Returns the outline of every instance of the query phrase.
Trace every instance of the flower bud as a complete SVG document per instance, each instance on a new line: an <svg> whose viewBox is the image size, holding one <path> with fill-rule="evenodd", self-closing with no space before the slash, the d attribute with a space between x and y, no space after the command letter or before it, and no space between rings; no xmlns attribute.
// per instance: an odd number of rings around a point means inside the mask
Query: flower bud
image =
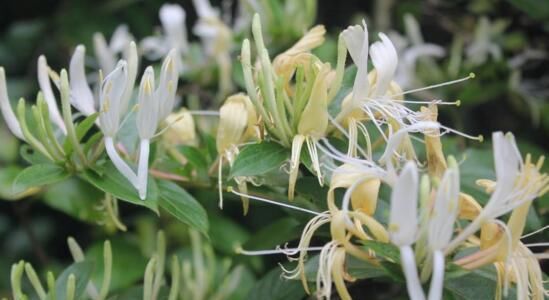
<svg viewBox="0 0 549 300"><path fill-rule="evenodd" d="M196 141L195 125L194 120L190 112L186 108L182 108L176 113L172 113L165 118L165 122L169 127L163 135L163 139L172 145L194 144Z"/></svg>

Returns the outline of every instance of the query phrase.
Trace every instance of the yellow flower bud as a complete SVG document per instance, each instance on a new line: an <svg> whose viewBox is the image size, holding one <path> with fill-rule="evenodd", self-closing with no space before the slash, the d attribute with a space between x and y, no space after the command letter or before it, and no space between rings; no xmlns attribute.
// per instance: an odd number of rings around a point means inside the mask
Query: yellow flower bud
<svg viewBox="0 0 549 300"><path fill-rule="evenodd" d="M220 109L220 120L217 135L216 144L218 152L221 154L242 142L243 139L253 135L254 126L257 122L257 116L254 108L248 96L240 93L228 97L224 104Z"/></svg>
<svg viewBox="0 0 549 300"><path fill-rule="evenodd" d="M440 138L440 132L438 129L434 129L424 136L425 143L428 169L429 176L441 179L447 167L446 159L445 159ZM436 122L438 117L438 109L435 104L431 104L427 107L421 107L421 113L424 115L425 121L432 121Z"/></svg>
<svg viewBox="0 0 549 300"><path fill-rule="evenodd" d="M273 66L276 73L288 80L292 77L297 65L302 65L307 66L312 58L314 56L309 53L309 51L321 45L324 41L324 36L326 32L324 26L318 25L309 30L299 41L290 48L276 57L273 62Z"/></svg>
<svg viewBox="0 0 549 300"><path fill-rule="evenodd" d="M163 135L164 140L171 145L196 144L196 138L195 125L194 120L191 114L186 108L182 108L177 113L172 113L166 117L165 122L169 127Z"/></svg>
<svg viewBox="0 0 549 300"><path fill-rule="evenodd" d="M323 137L328 126L329 117L328 112L327 105L328 85L326 80L330 70L329 64L323 64L321 67L313 85L312 92L304 109L298 125L298 133L307 136L318 138Z"/></svg>

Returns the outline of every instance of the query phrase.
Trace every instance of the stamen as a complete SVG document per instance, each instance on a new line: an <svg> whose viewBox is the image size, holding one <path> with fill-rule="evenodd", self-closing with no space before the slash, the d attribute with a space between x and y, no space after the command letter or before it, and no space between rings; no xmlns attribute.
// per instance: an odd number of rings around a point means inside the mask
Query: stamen
<svg viewBox="0 0 549 300"><path fill-rule="evenodd" d="M315 215L318 216L326 214L317 212L307 209L299 207L284 203L278 202L264 198L251 195L235 191L232 187L228 187L227 190L229 192L237 195L243 197L247 197L247 198L259 201L265 202L271 204L280 206L300 211Z"/></svg>
<svg viewBox="0 0 549 300"><path fill-rule="evenodd" d="M416 89L405 91L401 93L390 95L393 96L399 96L417 92L432 89L449 85L455 84L475 78L475 74L474 73L470 73L469 75L463 78L450 81L442 83Z"/></svg>
<svg viewBox="0 0 549 300"><path fill-rule="evenodd" d="M542 242L540 243L536 243L524 244L524 246L529 247L549 247L549 242Z"/></svg>
<svg viewBox="0 0 549 300"><path fill-rule="evenodd" d="M249 256L253 256L272 255L283 254L287 255L289 251L291 253L293 252L294 254L299 252L306 251L321 251L323 247L317 247L295 248L289 248L283 249L279 247L276 248L278 249L264 250L246 250L239 246L238 245L235 249L235 253Z"/></svg>
<svg viewBox="0 0 549 300"><path fill-rule="evenodd" d="M549 228L549 225L548 225L546 226L545 226L539 229L529 233L522 236L521 235L521 239L526 238L541 232Z"/></svg>
<svg viewBox="0 0 549 300"><path fill-rule="evenodd" d="M393 102L411 104L419 104L423 105L427 104L446 105L460 106L461 104L461 100L457 100L452 102L449 102L441 100L431 100L423 101L419 100L415 101L411 100L407 100L389 99Z"/></svg>

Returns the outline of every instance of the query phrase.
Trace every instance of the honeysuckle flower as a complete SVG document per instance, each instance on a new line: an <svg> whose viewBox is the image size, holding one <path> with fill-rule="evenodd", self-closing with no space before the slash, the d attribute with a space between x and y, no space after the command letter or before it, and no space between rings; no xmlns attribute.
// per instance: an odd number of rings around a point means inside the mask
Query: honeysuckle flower
<svg viewBox="0 0 549 300"><path fill-rule="evenodd" d="M414 253L411 246L416 240L418 229L418 215L417 211L418 195L418 173L416 165L412 162L408 162L402 170L393 188L391 195L391 203L388 230L391 242L400 248L401 262L405 277L409 297L414 300L419 299L426 299L420 283L417 271Z"/></svg>
<svg viewBox="0 0 549 300"><path fill-rule="evenodd" d="M192 145L196 143L196 136L195 123L192 115L189 110L185 108L181 108L178 112L171 113L166 117L165 122L167 124L168 128L163 135L163 139L170 145L176 145L190 144Z"/></svg>
<svg viewBox="0 0 549 300"><path fill-rule="evenodd" d="M187 53L188 49L187 29L185 21L186 19L186 12L179 4L163 4L159 11L159 17L162 25L163 35L147 37L141 41L140 45L143 50L146 57L152 60L155 60L168 54L171 49L175 49L179 57ZM179 66L182 68L183 66L180 62Z"/></svg>
<svg viewBox="0 0 549 300"><path fill-rule="evenodd" d="M0 66L0 107L2 114L3 118L7 125L9 130L18 138L24 141L25 139L22 132L21 127L18 120L15 115L11 106L8 93L4 68Z"/></svg>
<svg viewBox="0 0 549 300"><path fill-rule="evenodd" d="M428 242L433 261L433 273L430 286L428 299L431 300L441 299L444 279L445 259L444 250L452 238L454 230L454 224L458 215L459 203L459 195L460 187L459 174L456 161L452 158L450 163L454 167L447 168L438 187L432 212L429 219L428 230Z"/></svg>
<svg viewBox="0 0 549 300"><path fill-rule="evenodd" d="M69 79L71 91L71 102L74 107L85 115L88 116L96 112L95 103L93 93L87 82L85 71L85 47L79 44L76 48L70 62L69 71Z"/></svg>
<svg viewBox="0 0 549 300"><path fill-rule="evenodd" d="M128 50L128 46L133 40L132 34L130 34L126 25L119 25L114 32L108 45L103 34L98 32L93 35L93 44L95 53L100 69L106 74L107 74L114 70L117 64L117 58L119 53L123 53Z"/></svg>
<svg viewBox="0 0 549 300"><path fill-rule="evenodd" d="M99 92L100 98L100 115L99 113L100 126L105 138L105 148L109 157L119 172L134 186L137 184L137 177L133 171L120 156L117 151L114 143L114 139L120 127L120 120L125 112L122 108L122 100L128 81L128 69L126 61L121 60L113 71L107 75L101 84Z"/></svg>
<svg viewBox="0 0 549 300"><path fill-rule="evenodd" d="M537 168L523 162L519 152L513 135L509 133L505 135L500 132L493 133L493 146L496 177L496 185L487 203L479 214L448 246L445 251L448 253L452 251L477 231L486 223L499 217L531 201L547 192L549 188L549 180L546 174L542 174Z"/></svg>
<svg viewBox="0 0 549 300"><path fill-rule="evenodd" d="M481 17L475 29L473 40L470 45L466 49L467 62L473 66L481 65L486 62L489 56L496 61L501 59L502 55L501 45L500 47L497 40L502 34L508 26L508 22L501 20L497 20L492 22L486 17Z"/></svg>
<svg viewBox="0 0 549 300"><path fill-rule="evenodd" d="M222 168L224 158L231 167L237 154L239 153L238 147L245 139L254 135L254 131L257 121L256 113L249 97L243 94L236 94L227 98L220 110L220 119L217 133L216 144L217 150L219 154L218 169L219 206L223 208L222 179ZM235 179L241 192L247 193L247 190L245 178L237 177ZM243 202L243 208L244 214L247 214L249 204L249 200L245 197L241 197Z"/></svg>
<svg viewBox="0 0 549 300"><path fill-rule="evenodd" d="M141 199L146 199L148 176L148 167L150 144L150 140L154 137L157 132L158 124L166 118L173 109L178 81L177 53L175 49L172 49L163 62L160 73L158 86L155 90L154 70L151 66L147 67L142 78L139 90L136 124L140 141L137 180L137 188Z"/></svg>
<svg viewBox="0 0 549 300"><path fill-rule="evenodd" d="M42 92L45 100L48 106L50 118L55 125L66 135L66 128L62 117L55 97L51 86L50 77L49 73L51 72L46 60L45 56L41 55L38 59L37 66L37 76L39 85ZM57 87L60 84L57 82Z"/></svg>
<svg viewBox="0 0 549 300"><path fill-rule="evenodd" d="M404 15L405 37L395 32L390 32L389 36L394 43L398 56L402 58L401 62L398 64L395 76L395 80L403 89L416 88L421 86L421 82L416 75L416 66L418 62L427 67L430 72L440 73L433 59L443 57L446 51L440 46L435 44L425 42L418 23L416 19L410 14Z"/></svg>
<svg viewBox="0 0 549 300"><path fill-rule="evenodd" d="M343 71L344 59L338 61L338 67L335 73L331 70L330 64L323 63L315 56L309 53L309 50L323 40L324 28L317 27L308 32L295 46L275 59L276 67L272 64L265 46L259 17L256 13L253 21L252 28L256 49L258 54L255 77L252 70L250 43L247 39L243 41L241 56L247 92L258 113L268 135L287 147L291 146L292 150L290 161L288 197L293 199L300 161L302 145L306 143L312 163L312 168L321 183L323 182L320 162L318 141L326 134L330 117L327 110L328 104L339 88L340 76ZM289 75L296 73L295 82L289 82ZM296 58L302 55L305 61Z"/></svg>
<svg viewBox="0 0 549 300"><path fill-rule="evenodd" d="M138 107L136 123L140 142L138 168L138 179L137 186L140 198L145 199L146 195L149 151L150 145L150 139L155 135L159 121L159 107L158 103L161 99L155 99L154 90L155 85L154 80L154 71L150 65L145 71L141 80L138 97Z"/></svg>
<svg viewBox="0 0 549 300"><path fill-rule="evenodd" d="M309 52L323 43L325 39L324 36L326 31L323 25L317 25L309 30L303 37L290 48L275 57L273 64L274 71L286 81L290 81L295 72L297 65L302 65L306 67L310 62L313 55Z"/></svg>

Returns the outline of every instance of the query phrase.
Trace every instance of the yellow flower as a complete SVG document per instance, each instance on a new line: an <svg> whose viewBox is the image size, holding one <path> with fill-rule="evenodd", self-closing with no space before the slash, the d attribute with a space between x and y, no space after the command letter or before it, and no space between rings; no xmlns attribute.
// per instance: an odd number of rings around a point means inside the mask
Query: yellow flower
<svg viewBox="0 0 549 300"><path fill-rule="evenodd" d="M196 138L195 125L194 120L190 112L185 108L181 108L178 112L172 113L166 117L165 122L169 127L164 134L163 138L168 144L172 145L195 144L196 142Z"/></svg>

